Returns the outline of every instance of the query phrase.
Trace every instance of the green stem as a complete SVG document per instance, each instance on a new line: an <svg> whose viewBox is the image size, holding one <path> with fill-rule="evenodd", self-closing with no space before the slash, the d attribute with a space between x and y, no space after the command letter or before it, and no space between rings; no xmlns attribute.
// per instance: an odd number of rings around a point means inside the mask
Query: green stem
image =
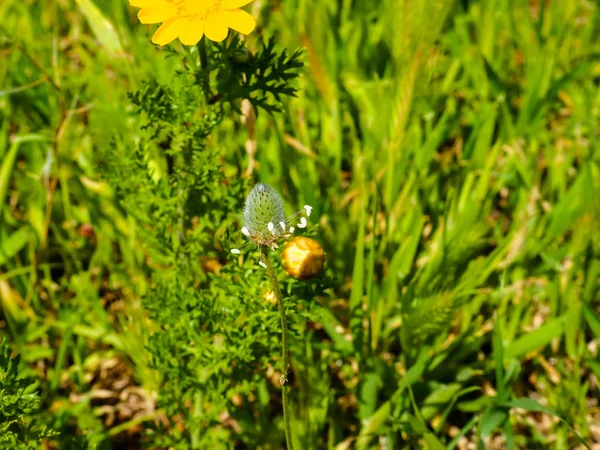
<svg viewBox="0 0 600 450"><path fill-rule="evenodd" d="M280 315L282 334L282 362L281 366L282 374L281 382L282 386L282 396L283 412L285 424L285 433L288 450L293 450L290 415L289 410L288 385L286 384L289 365L288 337L287 322L283 297L280 289L277 276L268 254L269 250L267 246L262 246L262 260L266 266L266 270L274 293L277 299Z"/></svg>
<svg viewBox="0 0 600 450"><path fill-rule="evenodd" d="M201 70L206 72L202 74L203 83L202 87L205 95L205 99L208 105L211 92L210 91L209 72L207 71L208 65L208 59L206 45L206 37L202 37L197 45L199 53Z"/></svg>

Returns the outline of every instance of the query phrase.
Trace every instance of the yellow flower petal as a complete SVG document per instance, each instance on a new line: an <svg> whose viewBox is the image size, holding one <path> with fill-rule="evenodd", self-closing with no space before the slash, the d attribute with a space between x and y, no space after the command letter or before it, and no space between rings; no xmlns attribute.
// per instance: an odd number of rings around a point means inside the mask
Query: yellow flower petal
<svg viewBox="0 0 600 450"><path fill-rule="evenodd" d="M220 42L224 40L227 36L228 32L228 28L223 16L222 12L217 14L206 21L204 29L204 33L208 39L216 42Z"/></svg>
<svg viewBox="0 0 600 450"><path fill-rule="evenodd" d="M241 7L251 2L253 0L223 0L222 4L222 8L227 9L232 9Z"/></svg>
<svg viewBox="0 0 600 450"><path fill-rule="evenodd" d="M165 0L129 0L130 5L134 7L143 8L151 6L154 4L161 2L165 2Z"/></svg>
<svg viewBox="0 0 600 450"><path fill-rule="evenodd" d="M151 6L141 9L138 15L140 22L144 24L149 24L163 22L168 20L174 17L177 13L177 8L172 3L162 2Z"/></svg>
<svg viewBox="0 0 600 450"><path fill-rule="evenodd" d="M204 32L204 22L199 20L195 20L189 19L186 23L185 28L179 36L180 41L185 45L196 45L200 40L203 36Z"/></svg>
<svg viewBox="0 0 600 450"><path fill-rule="evenodd" d="M225 19L227 26L243 34L248 34L252 32L255 28L256 22L253 16L246 12L238 9L239 10L223 11L222 13Z"/></svg>
<svg viewBox="0 0 600 450"><path fill-rule="evenodd" d="M160 46L164 46L169 43L175 39L184 31L183 27L187 21L176 17L165 22L161 25L152 38L152 42Z"/></svg>

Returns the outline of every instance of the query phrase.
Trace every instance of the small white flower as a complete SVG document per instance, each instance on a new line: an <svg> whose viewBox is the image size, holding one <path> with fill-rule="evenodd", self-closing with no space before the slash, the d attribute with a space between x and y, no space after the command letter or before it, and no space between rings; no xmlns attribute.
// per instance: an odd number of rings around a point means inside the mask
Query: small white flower
<svg viewBox="0 0 600 450"><path fill-rule="evenodd" d="M311 214L313 207L305 204L303 210L297 212L286 218L284 213L283 202L278 193L272 187L262 184L257 184L251 191L246 199L243 215L243 225L241 232L250 240L238 249L231 249L232 254L240 254L242 248L249 244L253 243L260 247L264 246L274 249L278 248L277 242L288 238L295 232L295 226L299 228L306 228L308 224L307 219ZM294 223L299 219L300 223Z"/></svg>
<svg viewBox="0 0 600 450"><path fill-rule="evenodd" d="M267 268L266 264L261 260L259 261L259 265L265 269Z"/></svg>

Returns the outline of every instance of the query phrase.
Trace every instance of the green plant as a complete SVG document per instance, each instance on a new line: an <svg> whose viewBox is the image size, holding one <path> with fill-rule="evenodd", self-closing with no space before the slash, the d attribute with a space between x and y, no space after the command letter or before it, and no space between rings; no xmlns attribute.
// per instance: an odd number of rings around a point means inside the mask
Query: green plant
<svg viewBox="0 0 600 450"><path fill-rule="evenodd" d="M583 449L577 434L590 444L597 444L598 400L599 274L599 187L598 4L588 0L541 1L299 0L250 2L245 8L256 18L256 29L243 40L184 49L176 42L160 50L149 43L155 27L141 26L134 10L122 0L38 2L0 0L0 331L36 379L42 401L37 420L60 433L59 447L69 448L68 438L85 437L87 447L170 446L208 448L280 448L284 440L280 378L281 318L258 252L229 253L243 243L241 207L256 180L278 188L289 214L295 205L311 204L319 212L318 226L308 231L323 247L327 271L303 283L284 274L277 249L269 253L285 303L288 326L290 425L295 448L399 449L481 447ZM268 65L275 68L284 49L304 48L302 76L292 79L295 97L262 93L261 86L291 87L283 78L266 82L251 77L269 53L260 42L273 46ZM98 367L120 367L122 377ZM560 424L554 413L575 429Z"/></svg>
<svg viewBox="0 0 600 450"><path fill-rule="evenodd" d="M312 207L305 205L306 213L298 212L286 218L282 201L279 195L272 187L262 184L257 184L247 196L244 208L244 225L242 232L249 240L260 248L261 254L259 264L266 270L273 294L276 299L280 316L282 349L281 354L281 370L280 383L282 387L282 398L287 448L293 450L293 441L292 437L289 398L287 381L288 371L290 367L289 357L288 330L285 302L279 284L278 278L268 252L278 248L278 243L292 235L295 228L292 222L299 228L304 228L308 225L306 217L311 215ZM232 249L232 254L240 254L240 249ZM300 222L292 221L300 215Z"/></svg>
<svg viewBox="0 0 600 450"><path fill-rule="evenodd" d="M40 411L39 387L33 376L22 376L21 359L19 355L12 357L10 349L4 337L0 343L0 444L2 448L13 449L38 449L41 440L52 438L58 434L43 424L37 417Z"/></svg>
<svg viewBox="0 0 600 450"><path fill-rule="evenodd" d="M271 351L277 327L269 322L257 327L267 313L257 300L264 296L260 274L226 260L222 249L230 246L227 236L238 221L236 211L245 191L246 181L225 171L222 159L239 166L239 155L225 151L217 142L227 119L239 111L242 98L270 113L278 112L281 96L295 95L290 83L300 65L298 52L288 57L285 51L276 51L274 40L254 54L249 54L238 38L222 44L204 44L183 53L170 51L169 59L181 58L181 68L165 83L151 80L129 97L148 121L143 127L149 139L132 146L116 144L102 155L103 171L124 208L137 219L152 261L148 264L153 285L143 301L158 328L149 341L151 365L164 378L158 403L164 409L171 422L167 429L159 429L149 438L153 443L180 448L205 448L231 445L234 439L250 439L246 445L257 445L265 439L276 441L278 435L250 437L245 425L241 429L222 427L222 415L228 411L233 396L266 389L264 374L274 357ZM242 411L230 420L242 425L247 411ZM242 61L236 56L245 52L246 58ZM207 269L207 261L212 262L214 269ZM268 401L260 408L272 408Z"/></svg>

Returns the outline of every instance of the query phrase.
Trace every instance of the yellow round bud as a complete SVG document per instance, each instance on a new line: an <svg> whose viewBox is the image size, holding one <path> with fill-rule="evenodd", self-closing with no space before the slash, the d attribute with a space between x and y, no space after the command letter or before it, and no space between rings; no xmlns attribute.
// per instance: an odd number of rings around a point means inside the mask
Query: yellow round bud
<svg viewBox="0 0 600 450"><path fill-rule="evenodd" d="M295 237L285 243L284 249L281 255L284 268L291 277L302 280L310 279L318 274L323 270L325 255L321 245L315 240L305 237Z"/></svg>

